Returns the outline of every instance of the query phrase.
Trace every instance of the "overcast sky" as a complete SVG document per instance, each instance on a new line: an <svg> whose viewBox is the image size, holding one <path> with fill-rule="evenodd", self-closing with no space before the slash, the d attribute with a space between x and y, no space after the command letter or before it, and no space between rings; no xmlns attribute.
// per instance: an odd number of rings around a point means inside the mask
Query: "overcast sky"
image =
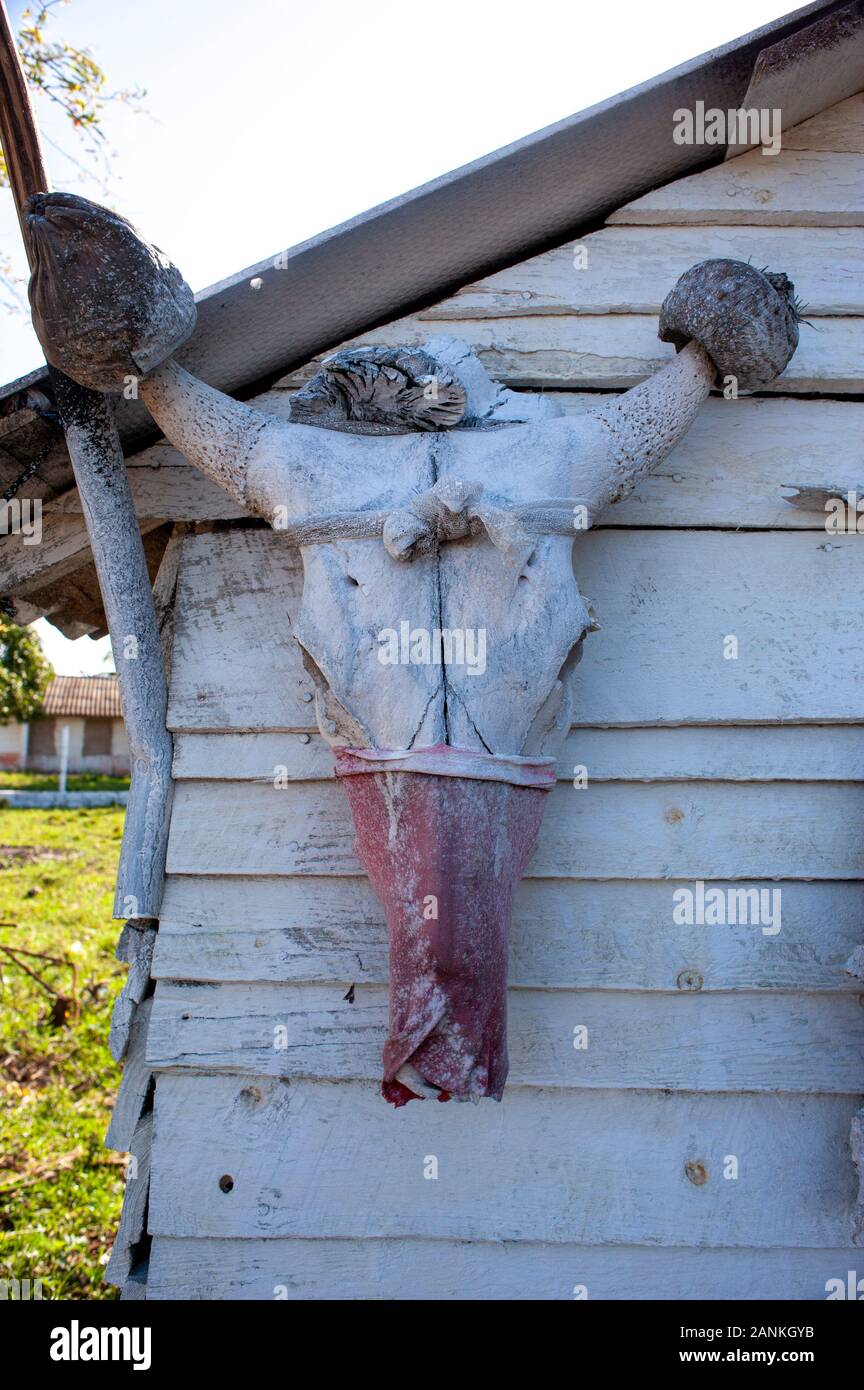
<svg viewBox="0 0 864 1390"><path fill-rule="evenodd" d="M465 0L451 6L377 0L371 5L343 0L146 0L74 0L53 10L47 33L89 49L107 72L111 89L146 87L143 115L117 105L105 108L104 129L113 158L106 187L86 176L89 159L69 127L47 101L36 101L53 185L115 206L175 260L194 289L200 289L407 190L739 36L787 12L784 0L728 0L714 7L683 0L587 4L582 0ZM0 312L0 379L8 382L41 363L42 355L25 315ZM57 635L48 654L62 672L104 669L98 643L67 643ZM23 278L24 264L11 198L0 192L0 253L13 258ZM14 0L8 5L15 27L25 4Z"/></svg>

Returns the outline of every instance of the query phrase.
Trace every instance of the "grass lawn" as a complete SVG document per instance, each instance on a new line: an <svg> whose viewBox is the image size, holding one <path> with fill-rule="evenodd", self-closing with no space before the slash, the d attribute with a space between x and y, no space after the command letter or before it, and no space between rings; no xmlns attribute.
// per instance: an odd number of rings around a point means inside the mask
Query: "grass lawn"
<svg viewBox="0 0 864 1390"><path fill-rule="evenodd" d="M0 790L57 791L59 783L58 775L42 773L0 770ZM76 774L70 773L67 778L67 791L105 791L128 790L130 783L130 777L114 776L88 773Z"/></svg>
<svg viewBox="0 0 864 1390"><path fill-rule="evenodd" d="M120 1074L106 1047L112 1004L127 970L113 958L120 925L111 919L113 889L124 815L123 807L58 810L0 810L0 1256L0 1278L42 1279L44 1298L113 1298L117 1293L101 1279L118 1220L123 1186L123 1158L105 1149L103 1143ZM21 954L16 962L8 953L17 949L57 957L56 965ZM51 994L22 968L34 968L57 994Z"/></svg>

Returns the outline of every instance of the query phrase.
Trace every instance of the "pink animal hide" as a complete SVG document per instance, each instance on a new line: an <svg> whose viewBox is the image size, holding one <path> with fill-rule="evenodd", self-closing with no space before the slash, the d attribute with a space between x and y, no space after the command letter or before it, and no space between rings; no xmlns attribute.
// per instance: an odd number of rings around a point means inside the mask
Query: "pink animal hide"
<svg viewBox="0 0 864 1390"><path fill-rule="evenodd" d="M390 1034L384 1048L383 1096L397 1107L416 1097L501 1098L508 1071L506 1012L508 940L514 890L535 848L547 790L555 779L552 759L505 758L439 745L404 753L373 749L335 749L336 771L346 789L354 821L358 855L386 912L390 947Z"/></svg>

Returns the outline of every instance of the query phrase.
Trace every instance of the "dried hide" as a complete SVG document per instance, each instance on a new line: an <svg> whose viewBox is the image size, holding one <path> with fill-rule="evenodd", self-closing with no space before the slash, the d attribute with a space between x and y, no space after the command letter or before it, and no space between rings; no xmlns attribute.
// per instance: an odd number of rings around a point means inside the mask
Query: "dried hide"
<svg viewBox="0 0 864 1390"><path fill-rule="evenodd" d="M554 782L554 760L498 757L441 744L412 754L371 749L336 749L336 771L345 786L355 825L357 853L386 912L390 949L390 1030L384 1049L383 1096L397 1107L417 1097L501 1100L508 1072L506 1032L508 943L514 891L535 848L547 791Z"/></svg>

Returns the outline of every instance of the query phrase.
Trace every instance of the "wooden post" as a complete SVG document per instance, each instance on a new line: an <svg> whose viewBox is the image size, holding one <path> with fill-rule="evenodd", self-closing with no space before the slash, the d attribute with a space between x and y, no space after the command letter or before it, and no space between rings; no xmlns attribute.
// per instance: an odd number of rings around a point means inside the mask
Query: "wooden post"
<svg viewBox="0 0 864 1390"><path fill-rule="evenodd" d="M104 396L84 388L49 365L49 374L63 426L86 522L116 663L120 693L130 746L132 773L114 906L115 918L154 918L158 916L165 859L172 788L171 772L173 744L166 727L167 693L152 592L111 402ZM29 262L34 263L24 213L27 198L34 193L48 191L48 181L26 83L3 0L0 0L0 136Z"/></svg>

